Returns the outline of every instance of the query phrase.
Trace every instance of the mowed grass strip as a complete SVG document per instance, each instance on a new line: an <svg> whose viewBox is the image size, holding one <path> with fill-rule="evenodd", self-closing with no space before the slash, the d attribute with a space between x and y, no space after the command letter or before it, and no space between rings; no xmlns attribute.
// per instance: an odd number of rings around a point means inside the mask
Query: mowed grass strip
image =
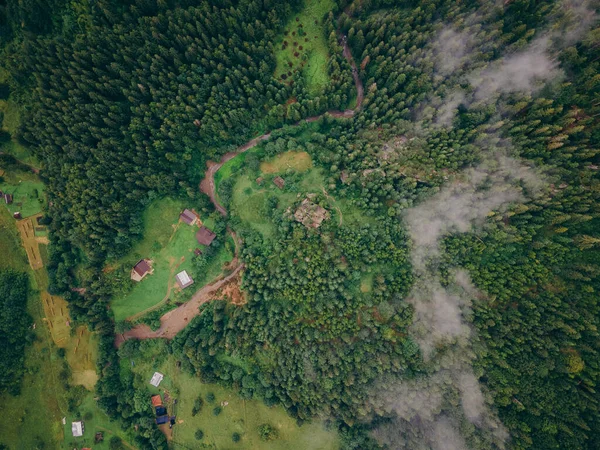
<svg viewBox="0 0 600 450"><path fill-rule="evenodd" d="M145 350L137 352L135 357L121 360L121 375L131 371L136 374L135 382L138 387L147 390L149 403L151 395L158 393L164 396L165 392L178 399L176 412L177 422L172 430L165 430L172 439L171 444L174 449L198 448L203 444L220 449L238 448L243 449L304 450L331 450L339 448L339 440L335 429L327 430L322 422L318 420L299 427L281 406L268 407L258 399L244 400L234 391L215 384L202 383L200 379L183 372L173 356L166 357L166 352L158 342L147 341L143 343ZM258 427L266 422L278 430L279 438L270 442L261 441L257 431ZM150 385L149 381L154 371L159 371L166 376L158 389ZM195 417L191 414L194 402L200 396L204 402L203 408ZM194 435L197 429L203 430L204 436L202 440L196 440ZM235 444L232 440L232 433L240 433L241 441ZM212 410L217 407L222 407L221 413L215 417ZM214 394L215 400L211 403L206 399L209 393ZM169 413L173 412L172 402L169 406Z"/></svg>
<svg viewBox="0 0 600 450"><path fill-rule="evenodd" d="M313 95L321 94L329 81L328 69L329 53L323 23L323 19L327 13L333 9L334 5L333 0L306 0L304 8L297 14L293 16L285 27L283 36L275 43L277 64L274 77L285 83L297 73L302 73L306 81L309 92Z"/></svg>
<svg viewBox="0 0 600 450"><path fill-rule="evenodd" d="M263 174L270 174L281 173L291 169L299 172L303 172L309 169L313 166L311 157L307 152L301 151L289 151L278 155L269 161L265 161L260 164L260 169Z"/></svg>

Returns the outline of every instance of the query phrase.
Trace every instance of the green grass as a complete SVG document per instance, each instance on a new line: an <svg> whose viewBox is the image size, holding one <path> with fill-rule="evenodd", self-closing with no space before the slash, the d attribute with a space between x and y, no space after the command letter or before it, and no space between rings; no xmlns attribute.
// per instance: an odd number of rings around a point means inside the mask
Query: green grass
<svg viewBox="0 0 600 450"><path fill-rule="evenodd" d="M242 221L249 223L252 228L261 233L264 237L269 238L273 236L275 231L274 226L266 213L266 203L268 196L267 192L259 186L246 175L239 177L234 187L232 199L232 209L238 214Z"/></svg>
<svg viewBox="0 0 600 450"><path fill-rule="evenodd" d="M177 365L173 356L166 356L166 351L158 343L146 342L143 347L148 350L136 353L133 368L129 359L123 360L121 364L122 375L132 370L136 374L135 383L138 388L146 390L150 402L150 395L157 393L164 394L165 389L178 399L177 410L177 423L173 429L172 448L177 449L198 448L200 443L219 449L298 450L326 450L339 448L339 441L336 431L325 429L323 423L317 420L299 427L281 406L268 407L259 400L244 400L232 390L213 384L206 384L184 372ZM257 431L258 426L267 422L279 430L279 439L269 442L260 441ZM147 383L156 369L164 374L165 377L158 390ZM195 416L190 415L194 401L199 396L204 399L204 405L200 413ZM212 412L214 407L221 406L222 402L227 402L220 415L214 416ZM194 434L197 429L204 431L204 437L200 442L195 439ZM237 444L232 442L232 435L235 431L243 437ZM208 393L215 394L215 401L211 404L205 399ZM170 404L170 412L174 411Z"/></svg>
<svg viewBox="0 0 600 450"><path fill-rule="evenodd" d="M19 161L27 165L31 166L35 168L39 168L40 166L39 160L31 153L31 151L13 139L1 145L0 146L0 151L11 155Z"/></svg>
<svg viewBox="0 0 600 450"><path fill-rule="evenodd" d="M301 73L305 79L308 90L313 96L322 93L329 81L328 70L329 52L323 24L323 19L326 14L333 9L335 3L331 0L306 0L304 8L297 14L293 16L285 27L283 35L277 41L275 46L277 50L276 57L277 64L275 72L275 78L285 81L281 75L285 75L288 80L297 73ZM304 32L304 36L300 36L299 32ZM286 41L288 45L283 50ZM295 41L297 45L293 46Z"/></svg>
<svg viewBox="0 0 600 450"><path fill-rule="evenodd" d="M127 295L114 299L111 304L116 320L123 320L158 304L167 297L176 302L179 295L175 286L175 275L186 269L191 275L193 251L198 245L194 235L198 228L182 223L172 235L172 239L166 243L161 249L155 250L144 256L153 260L154 273L148 275L140 282L135 283L133 288ZM123 270L130 271L132 267L126 266Z"/></svg>
<svg viewBox="0 0 600 450"><path fill-rule="evenodd" d="M99 409L94 399L94 394L90 393L84 397L81 404L77 409L78 414L66 413L66 423L63 427L63 431L65 438L60 448L67 450L78 448L88 447L97 450L109 449L109 441L111 437L116 435L127 442L132 439L121 428L119 423L111 420L103 411ZM82 417L84 420L84 436L76 438L72 437L71 425L73 421L81 420ZM95 444L95 436L96 432L102 432L104 440L101 443Z"/></svg>
<svg viewBox="0 0 600 450"><path fill-rule="evenodd" d="M200 277L194 277L192 260L194 249L204 247L197 243L195 236L199 226L190 226L182 222L178 224L180 212L187 206L183 201L166 197L150 204L143 215L144 230L143 239L136 244L129 254L108 265L118 272L118 275L128 278L133 265L143 258L150 258L153 262L154 273L148 275L140 282L127 281L134 286L127 294L113 299L110 303L116 320L120 321L166 302L168 297L171 304L185 301L205 283L215 278L221 271L222 264L232 259L232 255L223 246L212 259ZM196 282L183 292L176 287L175 275L183 270L187 271ZM202 223L210 229L214 229L215 221L209 218Z"/></svg>
<svg viewBox="0 0 600 450"><path fill-rule="evenodd" d="M16 228L15 222L11 215L6 208L0 207L0 255L3 255L0 259L0 270L11 268L20 271L25 271L29 268L26 255L21 246L18 232Z"/></svg>
<svg viewBox="0 0 600 450"><path fill-rule="evenodd" d="M28 217L41 212L44 204L44 183L26 180L9 183L8 180L0 184L0 190L5 193L9 193L13 195L13 203L9 205L4 204L11 214L17 211L21 213L23 217Z"/></svg>

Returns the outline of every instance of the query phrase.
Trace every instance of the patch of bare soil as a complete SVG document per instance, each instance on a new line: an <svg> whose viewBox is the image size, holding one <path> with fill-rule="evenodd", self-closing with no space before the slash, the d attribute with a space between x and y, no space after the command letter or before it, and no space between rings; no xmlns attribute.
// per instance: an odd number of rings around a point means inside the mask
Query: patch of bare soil
<svg viewBox="0 0 600 450"><path fill-rule="evenodd" d="M214 299L225 300L237 306L241 306L247 302L246 296L240 287L241 283L241 277L239 274L233 278L226 284L217 292L215 294Z"/></svg>

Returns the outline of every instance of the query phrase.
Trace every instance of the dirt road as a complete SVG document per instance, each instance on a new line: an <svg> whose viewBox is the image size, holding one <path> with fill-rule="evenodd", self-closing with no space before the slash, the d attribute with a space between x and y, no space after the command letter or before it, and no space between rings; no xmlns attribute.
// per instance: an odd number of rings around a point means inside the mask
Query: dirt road
<svg viewBox="0 0 600 450"><path fill-rule="evenodd" d="M233 272L226 277L205 286L195 293L193 297L187 302L177 308L170 311L163 315L160 320L161 326L158 330L153 331L145 324L139 325L124 333L116 336L115 344L118 348L126 339L138 339L161 338L172 339L178 333L186 327L189 322L198 314L200 305L211 300L217 291L231 280L244 268L244 264L240 264Z"/></svg>
<svg viewBox="0 0 600 450"><path fill-rule="evenodd" d="M200 191L208 195L218 212L224 216L228 215L226 209L217 201L216 196L214 178L217 171L227 162L239 154L244 152L256 146L257 144L270 138L272 132L268 132L249 141L236 149L223 155L219 162L207 161L207 170L204 178L200 184ZM310 123L318 120L327 114L336 118L351 118L362 106L364 98L364 88L345 36L341 37L343 45L343 55L351 65L353 78L357 89L357 98L355 108L342 111L332 110L320 115L308 117L292 126L297 126L304 122Z"/></svg>
<svg viewBox="0 0 600 450"><path fill-rule="evenodd" d="M160 318L161 326L157 331L152 331L148 325L139 325L121 335L116 335L115 346L119 346L127 339L172 338L187 325L192 318L199 314L199 306L204 303L210 301L218 290L231 280L244 268L244 264L239 264L230 275L205 286L195 293L191 300L177 308L168 312ZM227 216L227 210L217 201L216 197L214 177L217 171L227 162L239 154L251 149L261 142L267 140L271 137L271 131L252 139L236 149L223 155L219 162L208 161L204 179L200 182L200 191L208 195L215 207L223 216ZM293 126L297 126L304 122L315 122L327 114L337 118L351 118L361 108L364 97L364 88L359 76L357 67L354 61L345 36L341 36L341 40L343 44L343 54L352 67L352 74L357 90L357 99L355 108L342 111L328 111L323 114L306 118ZM238 260L236 256L229 267L233 267Z"/></svg>

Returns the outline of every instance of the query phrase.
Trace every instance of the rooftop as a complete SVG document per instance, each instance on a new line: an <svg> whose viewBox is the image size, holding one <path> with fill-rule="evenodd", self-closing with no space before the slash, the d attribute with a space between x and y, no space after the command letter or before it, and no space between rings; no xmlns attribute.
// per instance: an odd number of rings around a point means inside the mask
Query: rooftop
<svg viewBox="0 0 600 450"><path fill-rule="evenodd" d="M180 215L180 220L181 220L189 225L191 225L195 223L197 219L197 218L196 214L192 211L188 209L185 209Z"/></svg>
<svg viewBox="0 0 600 450"><path fill-rule="evenodd" d="M184 270L176 275L176 278L177 282L182 289L187 287L192 284L193 284L193 281L187 272L187 271Z"/></svg>
<svg viewBox="0 0 600 450"><path fill-rule="evenodd" d="M155 372L152 377L150 381L150 384L156 387L158 387L161 381L163 380L164 376L164 375L159 372Z"/></svg>
<svg viewBox="0 0 600 450"><path fill-rule="evenodd" d="M206 246L210 245L216 236L217 235L203 225L198 232L196 234L196 238L199 244L206 245Z"/></svg>
<svg viewBox="0 0 600 450"><path fill-rule="evenodd" d="M147 261L145 260L140 260L134 267L133 269L138 275L143 276L149 272L150 272L151 268Z"/></svg>
<svg viewBox="0 0 600 450"><path fill-rule="evenodd" d="M82 421L78 421L76 422L72 422L72 433L74 437L79 437L83 435L84 430L84 426Z"/></svg>

